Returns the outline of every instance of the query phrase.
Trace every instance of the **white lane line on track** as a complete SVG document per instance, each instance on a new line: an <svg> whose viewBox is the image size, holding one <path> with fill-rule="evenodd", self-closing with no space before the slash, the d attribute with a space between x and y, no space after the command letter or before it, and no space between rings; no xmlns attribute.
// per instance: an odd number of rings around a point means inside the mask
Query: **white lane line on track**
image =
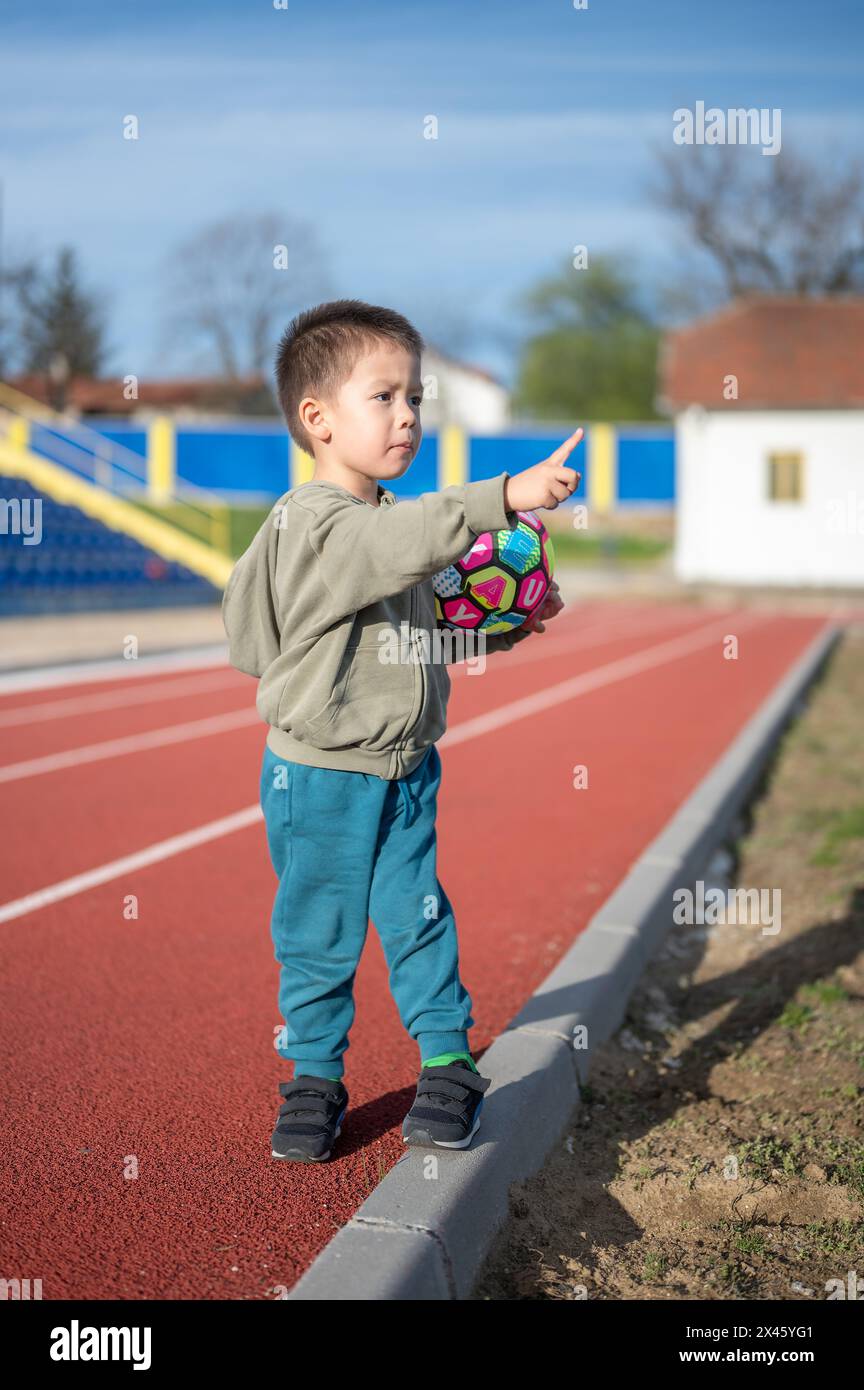
<svg viewBox="0 0 864 1390"><path fill-rule="evenodd" d="M223 836L245 828L264 816L260 806L252 806L187 832L182 833L94 869L89 870L0 907L0 922L4 922L83 892L120 876L161 861Z"/></svg>
<svg viewBox="0 0 864 1390"><path fill-rule="evenodd" d="M223 689L242 688L236 677L242 674L229 666L225 671L163 681L153 680L140 688L129 690L113 690L81 696L74 696L8 709L0 708L0 729L79 716L100 711L118 709ZM511 654L521 660L544 658L624 639L632 633L647 635L675 624L676 620L671 614L638 618L620 616L580 628L576 637L566 637L553 629L551 640L547 638L542 647L528 651L523 647ZM468 668L464 662L450 666L451 674L465 676ZM135 673L144 678L148 672Z"/></svg>
<svg viewBox="0 0 864 1390"><path fill-rule="evenodd" d="M231 712L198 720L129 735L10 764L0 767L0 785L109 758L152 749L190 738L218 734L261 719L255 706L247 710ZM579 648L579 644L560 637L555 646L537 650L531 661ZM146 690L80 697L81 700L118 699L134 700L138 695L146 695ZM454 669L461 670L464 678L477 679L467 675L467 668L461 663ZM165 691L166 696L175 691L182 682L175 682ZM495 654L499 656L515 657L517 652ZM227 673L221 673L219 679L230 679ZM17 709L6 714L25 712ZM4 715L0 710L0 725Z"/></svg>
<svg viewBox="0 0 864 1390"><path fill-rule="evenodd" d="M505 704L489 715L469 720L446 732L439 742L455 744L481 735L500 726L531 715L555 703L563 703L604 685L608 685L691 653L718 640L729 621L715 622L697 632L667 642L560 683L537 695ZM264 817L259 803L229 816L155 844L147 848L0 906L0 923L11 920L115 878L124 872L169 858L193 846L246 827ZM753 614L738 624L739 629L764 620L764 615Z"/></svg>
<svg viewBox="0 0 864 1390"><path fill-rule="evenodd" d="M589 625L578 630L575 636L566 635L554 627L548 627L545 633L538 635L543 639L541 644L523 643L508 653L491 653L502 660L495 662L495 671L506 670L505 660L521 666L564 654L604 645L636 635L654 636L668 628L676 629L681 627L681 615L661 614L633 615L623 616ZM464 676L473 680L475 676L468 676L467 662L459 662L448 667L451 677ZM716 618L731 623L739 610L732 609ZM704 615L696 613L684 615L695 619ZM562 619L556 618L553 622L558 623Z"/></svg>
<svg viewBox="0 0 864 1390"><path fill-rule="evenodd" d="M253 707L114 739L0 767L0 784L54 772L83 764L187 741L191 739L219 734L261 721L257 708Z"/></svg>
<svg viewBox="0 0 864 1390"><path fill-rule="evenodd" d="M111 682L171 672L228 665L228 643L224 643L140 657L133 661L115 658L45 666L4 673L0 669L0 697L10 693L78 684ZM577 608L571 603L558 619L587 617L594 618L601 604L587 601Z"/></svg>
<svg viewBox="0 0 864 1390"><path fill-rule="evenodd" d="M528 717L550 707L666 663L718 642L729 629L730 623L728 616L698 629L602 665L481 715L464 721L445 733L438 742L440 747L458 743L486 733L520 718ZM748 614L735 619L736 632L765 620L759 614Z"/></svg>
<svg viewBox="0 0 864 1390"><path fill-rule="evenodd" d="M153 682L137 689L112 691L70 697L7 709L0 708L0 728L71 717L98 711L120 708L222 689L232 688L239 689L243 688L237 680L238 672L231 668L227 671L168 681Z"/></svg>
<svg viewBox="0 0 864 1390"><path fill-rule="evenodd" d="M139 657L134 660L119 658L47 666L0 674L0 696L15 691L44 689L59 686L127 679L149 674L226 665L228 656L228 643L224 642L203 648Z"/></svg>
<svg viewBox="0 0 864 1390"><path fill-rule="evenodd" d="M250 711L246 719L238 712L126 736L0 767L0 785L78 765L170 744L184 738L220 733L245 722L254 723L258 713ZM87 696L45 703L31 708L37 718L64 717L72 713L145 701L152 686L143 690ZM161 683L155 693L157 700L206 688L205 682L213 682L212 689L233 684L234 673L232 667L229 672L182 681ZM494 654L519 659L519 666L597 644L596 642L559 637L556 642L548 642L527 656L520 652ZM28 723L28 708L17 707L11 711L0 711L0 727L17 722ZM609 640L620 640L634 632L650 634L652 626L639 623L613 635ZM451 667L451 674L470 679L465 662ZM590 629L578 633L578 639L584 639ZM603 624L603 631L608 633L608 624ZM229 722L220 725L220 718Z"/></svg>

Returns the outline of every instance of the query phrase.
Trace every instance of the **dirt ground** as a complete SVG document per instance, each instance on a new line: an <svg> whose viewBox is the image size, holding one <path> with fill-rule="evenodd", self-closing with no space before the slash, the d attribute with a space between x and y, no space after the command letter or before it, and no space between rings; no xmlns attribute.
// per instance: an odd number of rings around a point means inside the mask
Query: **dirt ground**
<svg viewBox="0 0 864 1390"><path fill-rule="evenodd" d="M472 1300L821 1300L854 1270L864 1296L864 684L864 636L859 627L839 643L800 717L787 732L741 825L739 840L718 853L702 875L706 884L781 889L781 931L771 935L759 925L674 926L632 998L622 1029L595 1053L583 1094L542 1170L511 1189L510 1214L483 1266Z"/></svg>

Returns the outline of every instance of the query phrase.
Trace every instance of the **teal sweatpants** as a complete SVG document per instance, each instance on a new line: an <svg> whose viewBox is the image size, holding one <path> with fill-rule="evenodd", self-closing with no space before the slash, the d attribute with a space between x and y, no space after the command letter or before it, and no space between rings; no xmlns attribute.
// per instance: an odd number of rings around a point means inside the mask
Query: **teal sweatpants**
<svg viewBox="0 0 864 1390"><path fill-rule="evenodd" d="M452 906L438 878L436 866L436 804L441 775L441 756L433 743L422 762L406 777L389 781L372 774L312 767L279 759L266 744L259 787L270 856L279 881L271 917L271 934L280 971L278 1002L284 1025L276 1051L294 1064L294 1075L344 1076L343 1058L355 1012L353 985L371 917L379 935L388 968L390 989L404 1027L419 1045L421 1061L447 1052L468 1051L467 1030L473 1025L472 1000L459 979L457 934Z"/></svg>

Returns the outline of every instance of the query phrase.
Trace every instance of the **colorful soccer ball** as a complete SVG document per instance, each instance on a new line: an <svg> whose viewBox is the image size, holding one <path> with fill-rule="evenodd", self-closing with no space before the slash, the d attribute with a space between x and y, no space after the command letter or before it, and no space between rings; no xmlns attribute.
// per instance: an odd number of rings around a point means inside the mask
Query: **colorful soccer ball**
<svg viewBox="0 0 864 1390"><path fill-rule="evenodd" d="M441 624L457 629L482 631L490 636L507 632L522 625L542 605L554 571L554 553L550 536L535 511L516 512L519 521L514 528L487 532L479 536L467 554L433 577L437 618Z"/></svg>

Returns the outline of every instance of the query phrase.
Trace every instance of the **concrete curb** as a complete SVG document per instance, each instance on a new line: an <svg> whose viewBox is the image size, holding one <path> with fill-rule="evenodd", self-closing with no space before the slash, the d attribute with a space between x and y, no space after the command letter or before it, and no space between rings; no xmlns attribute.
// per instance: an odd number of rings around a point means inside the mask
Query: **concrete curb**
<svg viewBox="0 0 864 1390"><path fill-rule="evenodd" d="M750 797L787 723L797 714L805 691L821 670L839 638L841 629L832 625L820 632L705 778L633 866L549 976L483 1056L479 1069L493 1080L486 1094L481 1127L470 1149L463 1151L408 1149L287 1295L290 1300L457 1300L466 1298L498 1230L507 1217L509 1187L540 1169L578 1101L587 1075L589 1051L573 1050L574 1027L584 1024L593 1047L607 1040L620 1024L634 986L671 925L671 893L696 879Z"/></svg>

